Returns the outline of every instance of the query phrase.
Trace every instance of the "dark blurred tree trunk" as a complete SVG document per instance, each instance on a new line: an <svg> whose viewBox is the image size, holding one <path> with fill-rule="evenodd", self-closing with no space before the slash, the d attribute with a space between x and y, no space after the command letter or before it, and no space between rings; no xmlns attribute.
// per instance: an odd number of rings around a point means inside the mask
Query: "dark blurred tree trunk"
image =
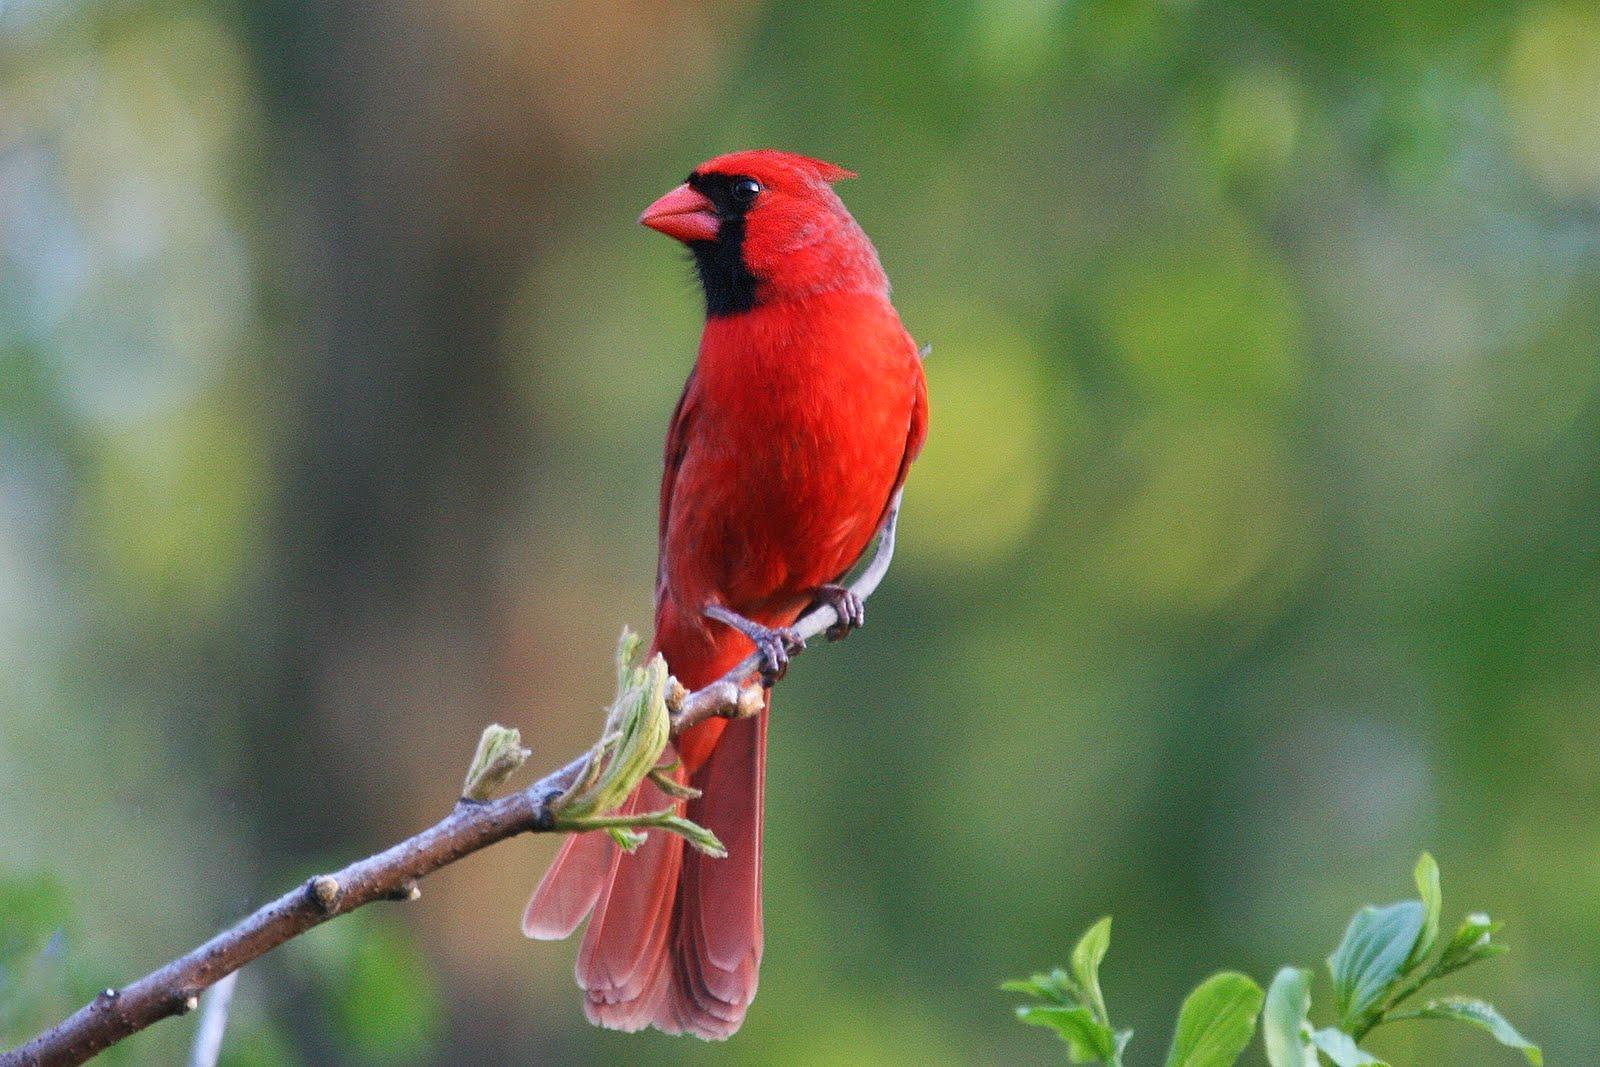
<svg viewBox="0 0 1600 1067"><path fill-rule="evenodd" d="M255 765L248 778L267 793L255 804L268 857L296 859L353 844L375 831L363 785L385 777L384 723L421 715L479 725L489 717L497 537L526 469L525 441L496 342L505 294L530 255L533 182L507 183L490 204L474 198L505 164L502 148L453 128L475 105L451 72L448 46L407 7L358 3L332 8L284 3L259 13L254 35L270 86L277 139L272 167L284 178L283 230L269 236L288 284L285 319L291 346L301 308L303 349L284 358L295 410L282 453L278 572L266 610L273 646L268 689L257 703ZM523 157L514 166L534 173L537 161Z"/></svg>
<svg viewBox="0 0 1600 1067"><path fill-rule="evenodd" d="M508 296L550 242L561 238L561 209L580 201L625 130L642 139L643 95L707 84L738 18L667 3L606 5L604 10L501 2L430 5L265 0L244 10L273 120L266 187L277 194L259 213L274 226L263 241L276 265L266 287L277 295L273 354L291 404L278 454L276 553L252 628L262 636L250 655L260 681L247 699L248 765L239 768L261 870L250 890L258 898L291 871L357 854L441 811L483 724L500 715L499 653L505 650L504 531L528 512L538 428L527 423L501 342ZM526 1019L472 1007L472 1025L456 1025L447 1040L453 1062L498 1062L509 1043L527 1038ZM314 999L297 995L278 1015L317 1011ZM316 1044L327 1027L301 1026L296 1039ZM325 1062L333 1050L307 1046L306 1059Z"/></svg>

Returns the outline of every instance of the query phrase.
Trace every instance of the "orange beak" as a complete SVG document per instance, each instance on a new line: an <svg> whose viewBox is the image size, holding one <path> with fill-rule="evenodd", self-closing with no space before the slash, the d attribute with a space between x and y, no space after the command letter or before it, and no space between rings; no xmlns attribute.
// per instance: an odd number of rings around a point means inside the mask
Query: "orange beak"
<svg viewBox="0 0 1600 1067"><path fill-rule="evenodd" d="M712 201L683 183L650 205L638 218L641 224L683 242L715 240L721 222Z"/></svg>

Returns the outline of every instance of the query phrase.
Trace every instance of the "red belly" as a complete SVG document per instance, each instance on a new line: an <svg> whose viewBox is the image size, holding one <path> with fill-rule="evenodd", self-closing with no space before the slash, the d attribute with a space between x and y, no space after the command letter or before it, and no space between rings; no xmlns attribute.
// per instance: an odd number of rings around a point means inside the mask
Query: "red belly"
<svg viewBox="0 0 1600 1067"><path fill-rule="evenodd" d="M711 321L696 372L699 406L673 488L663 548L667 595L694 613L713 601L767 625L786 625L809 602L816 587L839 577L858 557L875 531L902 464L915 396L916 356L898 320L882 301L830 294L809 300L804 317L787 305L781 334L758 311L729 322Z"/></svg>

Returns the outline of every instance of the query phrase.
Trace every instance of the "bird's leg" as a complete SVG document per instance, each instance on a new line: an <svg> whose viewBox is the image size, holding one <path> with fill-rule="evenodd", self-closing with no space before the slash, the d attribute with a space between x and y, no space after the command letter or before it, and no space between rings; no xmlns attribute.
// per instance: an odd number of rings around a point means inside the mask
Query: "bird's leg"
<svg viewBox="0 0 1600 1067"><path fill-rule="evenodd" d="M865 620L864 600L852 590L840 584L830 583L817 587L814 603L827 605L834 610L838 618L825 632L830 641L840 640L853 630L862 626Z"/></svg>
<svg viewBox="0 0 1600 1067"><path fill-rule="evenodd" d="M769 687L786 673L791 654L805 649L805 641L790 627L773 628L764 626L719 605L711 604L702 609L704 615L731 627L750 639L755 645L760 661L759 669L763 685Z"/></svg>

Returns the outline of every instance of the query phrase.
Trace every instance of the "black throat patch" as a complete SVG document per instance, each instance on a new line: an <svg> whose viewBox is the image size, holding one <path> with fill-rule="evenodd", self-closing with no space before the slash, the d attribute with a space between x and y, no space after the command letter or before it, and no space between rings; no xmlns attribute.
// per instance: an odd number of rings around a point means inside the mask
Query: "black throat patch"
<svg viewBox="0 0 1600 1067"><path fill-rule="evenodd" d="M718 174L693 174L688 179L689 186L709 199L717 209L721 221L716 239L688 242L703 289L708 317L722 317L747 311L755 306L757 280L744 261L745 215L749 205L738 203L732 195L732 185L742 177Z"/></svg>

